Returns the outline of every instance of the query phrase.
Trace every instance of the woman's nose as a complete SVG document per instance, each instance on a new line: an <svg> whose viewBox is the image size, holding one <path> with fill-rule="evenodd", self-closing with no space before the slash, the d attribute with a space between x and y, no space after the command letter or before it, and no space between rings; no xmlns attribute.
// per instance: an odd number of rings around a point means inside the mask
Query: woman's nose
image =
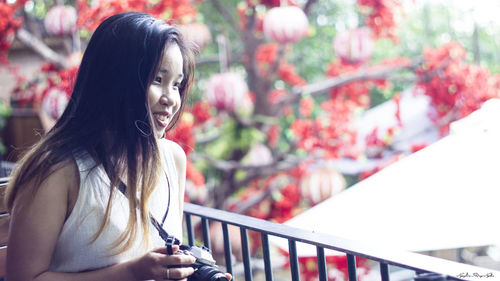
<svg viewBox="0 0 500 281"><path fill-rule="evenodd" d="M167 90L165 90L160 98L160 102L162 105L166 105L170 106L173 105L173 99L171 97L171 93Z"/></svg>

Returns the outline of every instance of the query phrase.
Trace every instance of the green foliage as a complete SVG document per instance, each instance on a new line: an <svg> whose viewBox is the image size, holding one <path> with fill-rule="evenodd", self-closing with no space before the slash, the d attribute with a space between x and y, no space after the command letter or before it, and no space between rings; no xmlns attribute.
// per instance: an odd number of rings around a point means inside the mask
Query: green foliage
<svg viewBox="0 0 500 281"><path fill-rule="evenodd" d="M10 109L4 102L0 101L0 131L3 129L6 123L7 118L10 114L11 110ZM3 154L5 151L5 147L3 144L1 138L0 141L0 154Z"/></svg>

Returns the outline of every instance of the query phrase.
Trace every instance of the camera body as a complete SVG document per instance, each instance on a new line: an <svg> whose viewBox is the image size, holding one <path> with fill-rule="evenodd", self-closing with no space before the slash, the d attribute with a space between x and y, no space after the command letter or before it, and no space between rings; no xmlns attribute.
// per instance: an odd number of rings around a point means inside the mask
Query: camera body
<svg viewBox="0 0 500 281"><path fill-rule="evenodd" d="M184 254L193 256L197 260L192 264L188 266L195 268L194 274L188 277L188 281L228 281L225 273L219 270L213 257L209 249L203 246L192 246L180 245L180 250L174 254Z"/></svg>

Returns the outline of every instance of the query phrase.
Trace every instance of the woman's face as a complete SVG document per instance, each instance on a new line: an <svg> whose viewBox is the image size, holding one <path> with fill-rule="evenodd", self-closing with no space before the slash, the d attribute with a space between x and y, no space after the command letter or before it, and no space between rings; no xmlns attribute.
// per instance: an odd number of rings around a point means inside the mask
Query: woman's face
<svg viewBox="0 0 500 281"><path fill-rule="evenodd" d="M148 97L149 109L153 117L153 129L156 138L160 138L164 137L166 129L173 117L179 110L181 106L181 100L179 87L184 77L183 72L183 58L180 50L177 44L173 43L166 47L163 52L163 58L161 62L159 70L150 86L148 90Z"/></svg>

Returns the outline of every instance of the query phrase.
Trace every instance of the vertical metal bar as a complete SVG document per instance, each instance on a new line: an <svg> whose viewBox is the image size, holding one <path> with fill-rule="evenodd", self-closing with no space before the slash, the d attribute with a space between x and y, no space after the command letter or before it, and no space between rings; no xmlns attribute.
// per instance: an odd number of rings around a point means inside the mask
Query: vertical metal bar
<svg viewBox="0 0 500 281"><path fill-rule="evenodd" d="M247 230L241 226L240 231L240 232L242 247L243 262L244 266L245 278L246 281L252 281L252 271L250 259L249 245L248 241Z"/></svg>
<svg viewBox="0 0 500 281"><path fill-rule="evenodd" d="M350 254L347 254L347 261L349 281L357 281L356 274L356 263L355 256Z"/></svg>
<svg viewBox="0 0 500 281"><path fill-rule="evenodd" d="M210 241L209 229L208 225L208 221L206 218L202 218L202 228L204 243L205 247L209 248L209 249L211 248Z"/></svg>
<svg viewBox="0 0 500 281"><path fill-rule="evenodd" d="M233 274L232 267L232 257L231 259L232 252L229 234L228 227L226 223L222 223L222 227L224 243L225 260L226 264L226 271L231 274Z"/></svg>
<svg viewBox="0 0 500 281"><path fill-rule="evenodd" d="M297 253L296 242L293 240L289 239L288 241L289 247L290 269L291 271L292 281L298 281L300 280L299 273L298 258Z"/></svg>
<svg viewBox="0 0 500 281"><path fill-rule="evenodd" d="M380 263L380 267L381 279L383 281L390 281L388 266L388 264L384 263Z"/></svg>
<svg viewBox="0 0 500 281"><path fill-rule="evenodd" d="M270 257L269 242L268 235L264 233L261 233L262 248L264 261L266 281L273 281L273 278L272 269Z"/></svg>
<svg viewBox="0 0 500 281"><path fill-rule="evenodd" d="M194 233L191 219L191 215L190 214L186 214L185 217L187 232L188 243L191 247L192 246L194 245Z"/></svg>
<svg viewBox="0 0 500 281"><path fill-rule="evenodd" d="M327 281L327 275L326 262L324 248L317 246L317 258L318 264L319 280L322 281Z"/></svg>

